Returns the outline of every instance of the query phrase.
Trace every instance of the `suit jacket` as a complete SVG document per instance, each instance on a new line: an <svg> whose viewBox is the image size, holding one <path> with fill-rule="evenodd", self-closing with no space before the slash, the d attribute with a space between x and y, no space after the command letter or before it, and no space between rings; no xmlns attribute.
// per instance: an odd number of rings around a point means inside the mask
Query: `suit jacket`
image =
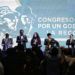
<svg viewBox="0 0 75 75"><path fill-rule="evenodd" d="M71 43L69 38L66 42L66 46L67 44L69 48L70 45L73 49L74 48L75 42L74 38Z"/></svg>
<svg viewBox="0 0 75 75"><path fill-rule="evenodd" d="M25 48L26 48L26 44L28 41L26 34L25 36L24 34L22 39L21 36L17 36L17 40L15 41L19 44L17 45L23 45L24 47Z"/></svg>
<svg viewBox="0 0 75 75"><path fill-rule="evenodd" d="M8 38L7 41L5 37L2 41L3 50L7 50L8 48L12 48L13 42L12 38Z"/></svg>
<svg viewBox="0 0 75 75"><path fill-rule="evenodd" d="M48 50L49 50L48 46L51 45L51 49L53 47L59 47L59 43L55 40L52 38L50 42L48 39L45 39L44 44L45 46L46 44L45 49Z"/></svg>

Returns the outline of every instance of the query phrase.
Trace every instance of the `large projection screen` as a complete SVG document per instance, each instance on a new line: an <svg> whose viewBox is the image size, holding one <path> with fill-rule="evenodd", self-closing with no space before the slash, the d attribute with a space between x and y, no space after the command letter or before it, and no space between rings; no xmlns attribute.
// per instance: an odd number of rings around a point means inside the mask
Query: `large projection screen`
<svg viewBox="0 0 75 75"><path fill-rule="evenodd" d="M32 37L34 32L38 32L41 38L42 42L42 46L43 50L44 48L43 42L44 40L47 36L46 36L48 32L52 33L52 37L56 39L58 42L59 40L60 46L62 46L66 47L66 44L65 43L68 38L69 35L71 34L75 35L75 0L0 0L0 48L2 48L1 44L2 38L4 38L5 33L8 32L10 35L14 40L14 47L16 44L16 36L19 35L19 30L22 29L23 29L29 40L27 47L30 47L30 40Z"/></svg>

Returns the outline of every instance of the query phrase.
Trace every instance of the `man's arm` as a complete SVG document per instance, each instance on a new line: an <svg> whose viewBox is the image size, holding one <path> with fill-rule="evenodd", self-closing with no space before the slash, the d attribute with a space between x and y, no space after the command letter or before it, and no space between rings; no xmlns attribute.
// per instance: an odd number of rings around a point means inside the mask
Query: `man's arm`
<svg viewBox="0 0 75 75"><path fill-rule="evenodd" d="M16 41L17 43L21 43L21 41L18 35Z"/></svg>
<svg viewBox="0 0 75 75"><path fill-rule="evenodd" d="M23 41L25 42L28 42L27 36L25 34L24 39Z"/></svg>

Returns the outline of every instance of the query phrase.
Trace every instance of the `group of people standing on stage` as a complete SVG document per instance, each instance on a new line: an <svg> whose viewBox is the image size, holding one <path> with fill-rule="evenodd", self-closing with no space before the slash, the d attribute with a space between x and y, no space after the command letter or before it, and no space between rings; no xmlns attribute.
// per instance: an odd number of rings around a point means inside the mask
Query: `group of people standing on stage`
<svg viewBox="0 0 75 75"><path fill-rule="evenodd" d="M20 35L18 36L17 37L16 42L18 45L22 45L24 48L25 50L26 48L26 44L28 41L27 36L24 34L24 30L21 29L20 31ZM4 52L5 51L9 48L12 48L13 44L13 39L11 38L9 38L9 34L7 32L5 35L5 38L2 39L2 44ZM55 46L55 45L59 47L59 43L51 37L51 33L48 33L47 36L49 38L45 39L44 43L45 47L46 50L51 48L51 47ZM36 31L33 35L32 39L31 40L31 44L32 48L37 48L35 47L40 48L42 46L41 43L41 39L38 33Z"/></svg>
<svg viewBox="0 0 75 75"><path fill-rule="evenodd" d="M53 38L52 37L51 33L49 33L48 32L47 37L44 41L45 49L46 52L51 50L51 48L56 47L60 48L59 47L59 42L57 41ZM21 29L20 31L20 35L18 36L17 37L16 42L18 45L19 47L20 45L24 47L25 50L26 48L26 44L28 41L27 37L24 33L24 30ZM12 48L13 44L13 39L11 38L9 38L9 34L7 32L5 35L5 38L2 39L2 44L4 52L5 51L9 48ZM32 39L31 40L31 44L32 48L35 48L33 49L37 48L41 48L42 44L41 46L41 39L38 33L36 31L33 35ZM66 41L66 46L67 44L69 49L71 46L72 50L72 55L74 53L75 41L74 37L73 39L73 34L71 34L69 39Z"/></svg>

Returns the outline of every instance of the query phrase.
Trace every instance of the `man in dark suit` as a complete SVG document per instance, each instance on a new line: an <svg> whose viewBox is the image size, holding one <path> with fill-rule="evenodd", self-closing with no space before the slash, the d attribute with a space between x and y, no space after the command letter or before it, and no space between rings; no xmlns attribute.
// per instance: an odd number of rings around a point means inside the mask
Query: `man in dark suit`
<svg viewBox="0 0 75 75"><path fill-rule="evenodd" d="M67 44L68 48L72 47L70 48L74 48L75 42L74 37L73 39L73 34L72 34L68 37L70 38L66 41L66 46Z"/></svg>
<svg viewBox="0 0 75 75"><path fill-rule="evenodd" d="M51 52L51 48L55 47L59 47L59 43L54 39L52 37L51 33L48 33L47 36L49 38L45 39L44 43L45 47L45 51L47 52Z"/></svg>
<svg viewBox="0 0 75 75"><path fill-rule="evenodd" d="M26 48L26 43L28 42L27 37L28 36L24 35L24 30L21 29L20 32L20 34L21 35L17 36L17 41L16 41L18 44L18 46L23 46L25 50Z"/></svg>
<svg viewBox="0 0 75 75"><path fill-rule="evenodd" d="M69 46L67 47L72 49L72 56L74 54L74 50L75 46L74 48L75 44L75 39L73 38L73 34L72 34L68 37L70 38L66 41L66 45Z"/></svg>

